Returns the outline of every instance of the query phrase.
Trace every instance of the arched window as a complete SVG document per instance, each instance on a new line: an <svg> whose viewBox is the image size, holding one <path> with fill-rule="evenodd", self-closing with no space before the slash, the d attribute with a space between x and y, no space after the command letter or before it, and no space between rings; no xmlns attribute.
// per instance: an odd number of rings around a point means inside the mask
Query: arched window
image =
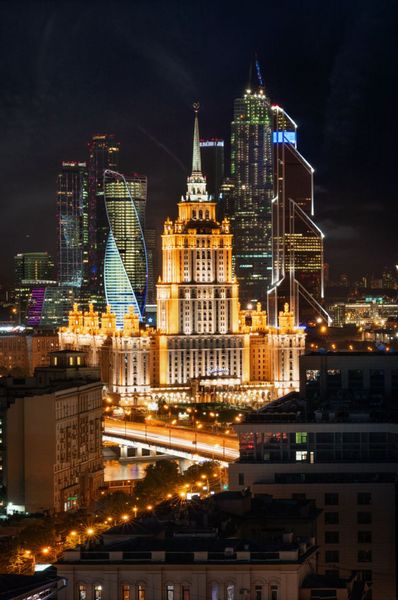
<svg viewBox="0 0 398 600"><path fill-rule="evenodd" d="M270 600L280 600L279 593L279 586L276 584L271 584L270 587L270 592L269 596Z"/></svg>
<svg viewBox="0 0 398 600"><path fill-rule="evenodd" d="M219 584L216 582L212 582L211 585L211 600L221 600L220 597L219 593L220 589Z"/></svg>
<svg viewBox="0 0 398 600"><path fill-rule="evenodd" d="M174 591L175 591L174 584L167 584L166 587L166 600L174 600L175 596Z"/></svg>
<svg viewBox="0 0 398 600"><path fill-rule="evenodd" d="M192 218L195 219L196 219L196 210L193 210L192 213Z"/></svg>
<svg viewBox="0 0 398 600"><path fill-rule="evenodd" d="M201 210L199 210L199 218L200 220L203 219L203 211Z"/></svg>
<svg viewBox="0 0 398 600"><path fill-rule="evenodd" d="M181 600L191 600L190 589L189 585L185 583L183 583L181 587Z"/></svg>
<svg viewBox="0 0 398 600"><path fill-rule="evenodd" d="M131 587L129 584L123 584L122 587L122 600L133 600L132 592Z"/></svg>
<svg viewBox="0 0 398 600"><path fill-rule="evenodd" d="M226 586L226 600L235 600L235 587L233 583L228 583Z"/></svg>
<svg viewBox="0 0 398 600"><path fill-rule="evenodd" d="M209 218L209 210L206 210L205 213L205 217L207 221Z"/></svg>
<svg viewBox="0 0 398 600"><path fill-rule="evenodd" d="M140 583L137 587L137 600L145 600L145 589L144 585Z"/></svg>
<svg viewBox="0 0 398 600"><path fill-rule="evenodd" d="M95 584L94 589L94 600L103 600L103 586L100 584Z"/></svg>
<svg viewBox="0 0 398 600"><path fill-rule="evenodd" d="M255 587L254 589L255 593L254 596L254 600L264 600L263 582L262 581L258 581L255 583Z"/></svg>
<svg viewBox="0 0 398 600"><path fill-rule="evenodd" d="M79 584L78 585L78 600L87 600L87 588L86 584L81 583Z"/></svg>

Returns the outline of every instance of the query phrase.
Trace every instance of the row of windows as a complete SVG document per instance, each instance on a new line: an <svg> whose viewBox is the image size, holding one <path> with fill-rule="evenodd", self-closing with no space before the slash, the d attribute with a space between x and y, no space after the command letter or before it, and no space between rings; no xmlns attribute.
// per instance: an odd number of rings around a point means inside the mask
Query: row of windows
<svg viewBox="0 0 398 600"><path fill-rule="evenodd" d="M339 551L335 550L326 550L325 553L325 563L339 563L340 558ZM372 562L372 554L371 550L359 550L357 554L357 562Z"/></svg>
<svg viewBox="0 0 398 600"><path fill-rule="evenodd" d="M340 544L340 531L325 531L325 544ZM372 544L372 531L357 531L357 544Z"/></svg>
<svg viewBox="0 0 398 600"><path fill-rule="evenodd" d="M339 524L339 512L324 512L324 523L330 525L335 524ZM372 512L357 512L357 524L372 524Z"/></svg>
<svg viewBox="0 0 398 600"><path fill-rule="evenodd" d="M211 600L237 600L242 594L233 583L228 583L223 586L217 582L210 583L210 596ZM176 600L177 596L180 600L196 600L195 596L191 593L191 587L187 584L179 584L169 583L164 586L164 591L162 597L166 600ZM81 582L77 587L77 596L78 600L108 600L103 584L95 584L90 592L91 586ZM254 586L254 596L255 600L280 600L279 587L277 584L264 585L259 583ZM146 589L143 584L132 585L128 584L123 584L121 590L120 600L146 600L147 596ZM250 590L245 590L248 595Z"/></svg>
<svg viewBox="0 0 398 600"><path fill-rule="evenodd" d="M357 492L357 504L362 505L370 505L372 501L372 494L369 492ZM324 506L333 505L339 505L339 493L325 493L324 498Z"/></svg>

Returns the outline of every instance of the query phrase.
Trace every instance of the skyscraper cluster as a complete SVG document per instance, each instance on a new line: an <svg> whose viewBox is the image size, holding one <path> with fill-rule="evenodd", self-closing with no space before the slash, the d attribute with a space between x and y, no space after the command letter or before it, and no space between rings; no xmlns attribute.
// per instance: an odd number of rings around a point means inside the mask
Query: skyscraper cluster
<svg viewBox="0 0 398 600"><path fill-rule="evenodd" d="M99 311L104 311L107 304L111 304L117 315L117 322L120 327L128 307L133 306L141 321L144 317L148 284L148 263L145 239L145 213L147 194L147 177L139 174L125 175L119 173L119 159L120 145L111 134L95 134L88 144L88 157L86 162L71 161L63 162L57 184L57 223L58 227L57 244L58 284L72 292L73 299L85 302L94 302ZM63 322L66 313L58 314L59 325ZM152 274L152 286L155 279Z"/></svg>
<svg viewBox="0 0 398 600"><path fill-rule="evenodd" d="M294 311L297 320L319 313L326 321L329 317L322 307L323 291L323 234L314 222L313 175L314 170L297 149L297 126L281 107L273 105L266 93L258 62L256 62L255 77L250 83L243 96L235 100L233 120L231 126L231 176L224 181L221 192L220 205L223 214L230 219L235 242L234 259L235 272L240 286L240 297L242 302L252 304L260 301L267 304L271 323L276 325L278 312L286 301Z"/></svg>
<svg viewBox="0 0 398 600"><path fill-rule="evenodd" d="M273 105L266 91L259 66L256 61L255 75L243 95L234 101L231 135L230 171L225 178L224 140L216 138L197 140L197 152L201 152L208 195L215 203L218 220L228 219L233 236L232 267L240 288L239 299L243 307L255 306L259 301L268 311L270 325L277 326L279 313L287 302L295 314L296 325L317 313L327 321L329 317L322 306L323 290L323 235L314 221L313 169L297 148L297 126L281 107ZM30 325L60 325L66 322L67 312L74 300L86 304L92 302L100 314L109 304L117 316L117 325L122 329L124 316L132 306L139 319L153 323L156 310L155 283L158 272L156 260L159 241L154 230L146 230L147 176L135 174L127 175L120 172L120 145L113 134L96 134L90 139L86 161L63 161L57 180L57 282L45 286L40 279L31 282L25 294L25 305L20 307L21 320ZM201 189L201 182L195 182L194 195Z"/></svg>

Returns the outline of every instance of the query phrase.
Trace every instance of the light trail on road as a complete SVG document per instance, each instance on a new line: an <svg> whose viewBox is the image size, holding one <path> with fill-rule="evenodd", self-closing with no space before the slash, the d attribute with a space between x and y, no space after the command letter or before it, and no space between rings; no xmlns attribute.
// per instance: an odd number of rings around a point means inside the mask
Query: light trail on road
<svg viewBox="0 0 398 600"><path fill-rule="evenodd" d="M104 434L123 437L147 444L153 443L166 448L183 450L193 454L199 454L204 453L208 456L232 462L239 457L238 446L238 441L233 438L228 438L211 434L167 427L148 426L136 423L124 423L116 420L106 419Z"/></svg>

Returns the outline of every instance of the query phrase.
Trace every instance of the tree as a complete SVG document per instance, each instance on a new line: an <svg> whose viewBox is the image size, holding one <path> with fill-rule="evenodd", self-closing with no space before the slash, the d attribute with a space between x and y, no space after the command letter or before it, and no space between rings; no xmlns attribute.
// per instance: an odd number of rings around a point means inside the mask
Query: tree
<svg viewBox="0 0 398 600"><path fill-rule="evenodd" d="M175 461L167 460L161 460L146 467L146 473L144 478L136 483L135 488L135 494L139 501L140 505L151 503L159 503L170 494L174 495L176 493L178 486L181 482L181 478L178 466Z"/></svg>
<svg viewBox="0 0 398 600"><path fill-rule="evenodd" d="M201 464L193 464L185 471L184 476L184 480L191 483L201 478L202 475L205 475L209 480L214 478L214 472L219 470L220 466L219 462L213 461L206 461Z"/></svg>
<svg viewBox="0 0 398 600"><path fill-rule="evenodd" d="M111 517L118 520L122 514L131 509L134 503L134 501L132 497L121 491L117 491L106 495L100 498L97 503L97 512L105 517Z"/></svg>

